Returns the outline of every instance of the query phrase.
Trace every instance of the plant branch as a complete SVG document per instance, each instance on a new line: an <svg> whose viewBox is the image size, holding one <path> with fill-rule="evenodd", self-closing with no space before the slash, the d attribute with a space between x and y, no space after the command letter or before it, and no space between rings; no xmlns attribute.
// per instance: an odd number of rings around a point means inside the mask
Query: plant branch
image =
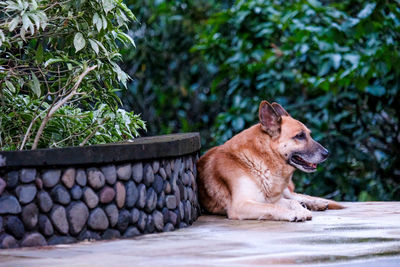
<svg viewBox="0 0 400 267"><path fill-rule="evenodd" d="M108 118L104 118L93 130L79 145L80 146L84 146L93 136L97 131L97 129L101 127L102 124L108 120L110 119Z"/></svg>
<svg viewBox="0 0 400 267"><path fill-rule="evenodd" d="M41 124L35 137L34 142L32 146L32 150L37 149L38 143L45 127L47 123L53 115L59 108L70 100L76 94L80 84L85 76L91 71L95 69L98 66L96 65L93 66L88 68L79 76L70 93L63 98L55 105L49 110L47 115L46 116L43 120Z"/></svg>

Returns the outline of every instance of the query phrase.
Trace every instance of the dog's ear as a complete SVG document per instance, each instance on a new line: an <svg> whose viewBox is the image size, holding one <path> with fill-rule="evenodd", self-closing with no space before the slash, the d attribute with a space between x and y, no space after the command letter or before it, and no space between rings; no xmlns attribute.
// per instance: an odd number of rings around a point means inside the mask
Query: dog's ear
<svg viewBox="0 0 400 267"><path fill-rule="evenodd" d="M279 104L275 102L271 104L274 109L278 114L278 115L283 116L290 116L288 112Z"/></svg>
<svg viewBox="0 0 400 267"><path fill-rule="evenodd" d="M259 117L261 124L262 130L264 131L273 138L274 138L280 135L281 127L281 117L274 109L271 104L264 100L260 103L259 110Z"/></svg>

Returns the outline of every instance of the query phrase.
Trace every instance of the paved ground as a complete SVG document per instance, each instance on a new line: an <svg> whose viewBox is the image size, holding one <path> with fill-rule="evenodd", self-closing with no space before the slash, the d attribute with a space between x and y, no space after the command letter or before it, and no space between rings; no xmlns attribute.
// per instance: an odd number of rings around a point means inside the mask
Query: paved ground
<svg viewBox="0 0 400 267"><path fill-rule="evenodd" d="M314 212L312 221L296 223L261 221L232 221L216 216L203 216L191 227L173 232L143 236L128 240L104 241L92 243L86 242L70 245L60 245L52 247L0 250L0 266L148 266L152 267L161 266L252 266L275 265L303 265L354 266L400 266L400 202L368 202L364 203L343 203L349 208L338 211Z"/></svg>

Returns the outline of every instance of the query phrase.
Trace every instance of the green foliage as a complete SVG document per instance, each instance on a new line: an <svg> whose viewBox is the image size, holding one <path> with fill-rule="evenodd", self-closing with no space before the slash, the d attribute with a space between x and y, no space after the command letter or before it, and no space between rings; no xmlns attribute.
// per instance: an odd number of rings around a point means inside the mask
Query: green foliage
<svg viewBox="0 0 400 267"><path fill-rule="evenodd" d="M208 84L211 78L207 63L203 61L199 55L188 50L195 44L195 34L202 30L201 22L208 18L215 7L214 2L209 0L149 1L140 0L126 2L138 18L139 24L135 24L132 30L138 45L136 50L128 49L123 50L124 58L124 69L133 77L133 81L128 85L128 91L121 97L126 105L134 108L141 113L144 119L149 122L148 127L148 134L152 135L166 133L196 131L200 131L202 136L206 137L212 122L212 118L219 111L218 107L212 106L208 95L209 91Z"/></svg>
<svg viewBox="0 0 400 267"><path fill-rule="evenodd" d="M400 36L400 9L397 1L314 1L251 0L235 2L230 8L213 7L200 18L191 12L197 8L189 1L179 1L175 4L159 1L162 8L154 4L139 3L136 8L150 11L146 14L137 14L143 28L135 31L146 50L138 50L139 60L126 67L138 72L135 83L129 86L134 95L142 90L150 91L153 98L143 98L146 107L152 106L149 117L145 107L142 112L149 122L163 132L189 130L186 125L194 121L201 124L193 126L203 129L204 149L222 143L235 134L257 122L257 107L262 99L279 102L296 118L304 122L313 132L313 137L331 150L331 157L314 175L297 173L294 178L299 191L314 195L328 196L344 200L377 200L400 199L400 153L399 109L396 105L400 102L399 90ZM182 84L189 89L187 98L178 92ZM213 1L205 1L197 7L212 5ZM190 54L187 49L191 44L195 44ZM187 10L179 9L183 5L192 7Z"/></svg>
<svg viewBox="0 0 400 267"><path fill-rule="evenodd" d="M121 58L118 45L134 45L134 41L123 30L135 17L121 0L86 1L82 0L52 1L48 0L8 0L0 3L0 149L5 150L92 144L125 140L138 135L138 130L145 127L144 122L136 115L118 109L120 101L116 93L122 85L126 86L129 76L116 64Z"/></svg>
<svg viewBox="0 0 400 267"><path fill-rule="evenodd" d="M206 60L214 63L218 70L210 90L220 96L224 95L222 105L228 109L217 118L214 135L221 143L233 134L255 122L256 106L261 99L276 100L287 107L292 116L305 122L313 131L313 136L327 146L332 152L331 158L316 175L297 175L294 180L299 182L300 191L321 195L331 195L344 200L400 199L399 158L399 110L396 106L399 102L399 69L395 67L400 63L399 39L400 11L398 3L389 3L382 1L343 1L336 3L313 1L258 1L239 1L231 8L216 15L209 21L210 25L201 37L196 49L202 52Z"/></svg>

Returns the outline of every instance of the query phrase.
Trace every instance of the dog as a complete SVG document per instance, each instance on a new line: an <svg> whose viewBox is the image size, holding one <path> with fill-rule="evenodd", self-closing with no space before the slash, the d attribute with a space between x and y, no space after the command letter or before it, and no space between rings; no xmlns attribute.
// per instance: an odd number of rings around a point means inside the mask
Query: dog
<svg viewBox="0 0 400 267"><path fill-rule="evenodd" d="M197 162L198 178L198 189L200 205L207 213L226 215L230 219L244 220L245 219L274 220L295 222L304 221L313 219L311 211L320 211L328 209L340 209L345 207L334 201L295 193L292 178L294 171L298 169L307 173L316 171L317 165L326 160L329 155L328 150L311 138L309 129L301 122L291 117L285 109L277 103L262 101L259 106L259 123L239 133L222 145L213 148L206 152Z"/></svg>

